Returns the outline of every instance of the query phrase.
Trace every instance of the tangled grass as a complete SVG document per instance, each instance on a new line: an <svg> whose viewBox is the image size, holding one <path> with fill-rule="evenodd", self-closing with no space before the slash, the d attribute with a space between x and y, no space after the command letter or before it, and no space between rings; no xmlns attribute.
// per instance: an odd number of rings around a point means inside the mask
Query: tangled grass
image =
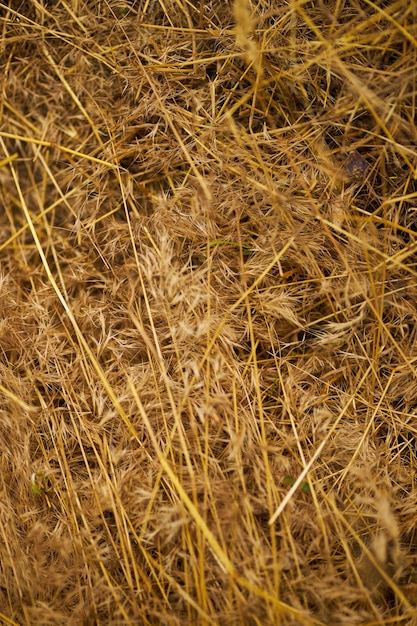
<svg viewBox="0 0 417 626"><path fill-rule="evenodd" d="M417 260L417 135L416 131L417 5L407 0L99 0L11 0L0 3L2 91L0 133L0 459L1 467L0 620L7 625L216 625L380 625L417 623L416 380Z"/></svg>

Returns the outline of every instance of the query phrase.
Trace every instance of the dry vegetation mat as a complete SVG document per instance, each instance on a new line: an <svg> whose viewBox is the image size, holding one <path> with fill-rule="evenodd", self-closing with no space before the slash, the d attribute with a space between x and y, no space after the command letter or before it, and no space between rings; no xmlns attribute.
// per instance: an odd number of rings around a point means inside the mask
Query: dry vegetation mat
<svg viewBox="0 0 417 626"><path fill-rule="evenodd" d="M1 118L0 133L0 622L9 625L312 625L417 624L417 377L417 134L416 129L417 3L407 0L10 0L0 3Z"/></svg>

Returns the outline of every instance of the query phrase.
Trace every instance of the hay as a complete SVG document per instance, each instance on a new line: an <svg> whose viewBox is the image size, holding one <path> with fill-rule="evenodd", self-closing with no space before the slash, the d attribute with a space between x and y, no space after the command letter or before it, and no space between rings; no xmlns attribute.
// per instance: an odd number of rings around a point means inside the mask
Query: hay
<svg viewBox="0 0 417 626"><path fill-rule="evenodd" d="M1 479L0 618L4 624L312 625L407 624L417 621L416 457L417 407L416 127L417 7L406 0L230 1L152 0L126 1L12 0L0 4L2 83L0 138L1 237L0 242L0 449Z"/></svg>

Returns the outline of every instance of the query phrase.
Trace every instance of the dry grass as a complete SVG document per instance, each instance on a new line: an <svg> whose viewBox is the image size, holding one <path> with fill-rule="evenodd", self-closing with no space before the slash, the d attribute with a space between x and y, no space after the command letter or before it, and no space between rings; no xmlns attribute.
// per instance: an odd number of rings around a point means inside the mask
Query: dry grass
<svg viewBox="0 0 417 626"><path fill-rule="evenodd" d="M0 618L4 624L81 625L378 625L417 623L416 379L417 261L417 134L416 130L417 4L408 0L136 0L11 0L1 3L0 246L0 448L1 478Z"/></svg>

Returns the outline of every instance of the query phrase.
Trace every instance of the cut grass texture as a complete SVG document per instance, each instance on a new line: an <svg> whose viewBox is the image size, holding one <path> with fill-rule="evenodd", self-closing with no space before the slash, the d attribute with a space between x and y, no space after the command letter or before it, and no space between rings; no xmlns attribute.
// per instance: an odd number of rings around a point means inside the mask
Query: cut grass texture
<svg viewBox="0 0 417 626"><path fill-rule="evenodd" d="M0 3L1 48L0 209L0 621L12 625L155 625L380 625L417 623L417 509L416 494L417 146L416 127L417 5L407 0L263 0L11 1Z"/></svg>

